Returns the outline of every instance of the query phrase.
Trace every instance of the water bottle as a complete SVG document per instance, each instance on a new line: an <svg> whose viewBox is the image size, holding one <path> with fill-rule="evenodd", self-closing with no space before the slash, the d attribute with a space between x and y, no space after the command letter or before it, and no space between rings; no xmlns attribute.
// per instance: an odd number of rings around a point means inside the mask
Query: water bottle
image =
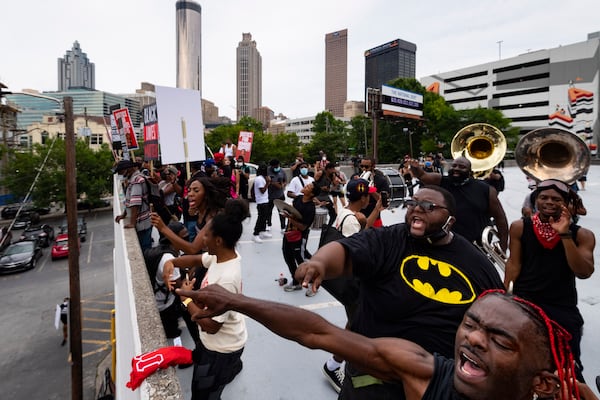
<svg viewBox="0 0 600 400"><path fill-rule="evenodd" d="M280 273L280 275L278 279L275 280L278 282L279 286L282 286L286 284L287 282L287 278L285 278L283 273Z"/></svg>

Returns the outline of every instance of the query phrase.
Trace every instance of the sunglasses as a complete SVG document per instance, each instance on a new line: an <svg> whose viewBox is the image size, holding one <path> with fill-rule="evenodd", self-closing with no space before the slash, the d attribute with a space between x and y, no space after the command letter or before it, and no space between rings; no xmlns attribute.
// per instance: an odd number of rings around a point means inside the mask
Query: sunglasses
<svg viewBox="0 0 600 400"><path fill-rule="evenodd" d="M421 207L424 211L428 212L432 212L437 208L447 209L447 207L439 205L436 204L429 201L421 201L410 199L412 200L407 200L405 201L405 205L410 208L413 208L417 206Z"/></svg>

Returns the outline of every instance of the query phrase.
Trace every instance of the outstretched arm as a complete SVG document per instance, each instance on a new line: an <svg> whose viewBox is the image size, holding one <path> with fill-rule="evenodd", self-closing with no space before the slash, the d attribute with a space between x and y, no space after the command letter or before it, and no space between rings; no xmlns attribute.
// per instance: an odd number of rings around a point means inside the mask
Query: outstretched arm
<svg viewBox="0 0 600 400"><path fill-rule="evenodd" d="M257 321L278 335L312 349L322 349L341 356L366 372L385 381L404 381L407 399L421 399L433 372L433 356L414 343L402 339L390 338L370 339L333 325L315 313L296 307L279 303L256 299L232 293L217 285L210 285L198 291L186 291L178 289L177 294L192 298L196 306L192 315L194 320L216 315L232 310L242 313Z"/></svg>
<svg viewBox="0 0 600 400"><path fill-rule="evenodd" d="M563 244L568 264L571 269L578 278L583 279L589 278L594 271L594 260L593 253L595 245L595 236L591 231L584 228L580 228L577 233L577 243L576 245L573 237L568 235L571 215L566 206L562 206L560 219L556 220L550 216L550 225L560 234L568 234L560 237Z"/></svg>
<svg viewBox="0 0 600 400"><path fill-rule="evenodd" d="M510 282L515 282L520 275L522 263L521 260L521 238L523 231L523 220L520 219L513 222L510 227L510 254L505 267L505 272L504 285L506 289L509 289Z"/></svg>
<svg viewBox="0 0 600 400"><path fill-rule="evenodd" d="M440 185L442 180L442 176L440 173L430 172L429 173L424 171L419 164L417 160L411 160L409 167L412 175L414 177L421 181L422 183L427 185L431 184L436 185Z"/></svg>

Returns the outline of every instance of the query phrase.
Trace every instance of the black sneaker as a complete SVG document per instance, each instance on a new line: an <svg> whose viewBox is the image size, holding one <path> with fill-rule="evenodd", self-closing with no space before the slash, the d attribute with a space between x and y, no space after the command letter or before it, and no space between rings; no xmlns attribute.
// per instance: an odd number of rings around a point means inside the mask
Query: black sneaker
<svg viewBox="0 0 600 400"><path fill-rule="evenodd" d="M343 383L345 376L344 368L340 367L331 372L327 367L326 362L323 367L323 372L325 376L336 392L340 393Z"/></svg>

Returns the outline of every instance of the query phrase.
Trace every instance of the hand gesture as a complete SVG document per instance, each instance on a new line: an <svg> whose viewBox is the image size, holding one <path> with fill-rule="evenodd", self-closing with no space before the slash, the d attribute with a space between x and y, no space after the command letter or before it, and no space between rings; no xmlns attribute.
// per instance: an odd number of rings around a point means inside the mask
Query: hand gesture
<svg viewBox="0 0 600 400"><path fill-rule="evenodd" d="M203 318L222 314L232 308L232 302L237 295L216 284L212 284L200 290L194 291L183 289L176 289L176 295L190 297L199 309L191 315L192 319L196 322Z"/></svg>
<svg viewBox="0 0 600 400"><path fill-rule="evenodd" d="M571 215L568 210L566 206L562 205L561 208L560 218L556 219L552 216L549 218L549 222L552 228L556 230L559 233L566 233L569 228L571 220Z"/></svg>
<svg viewBox="0 0 600 400"><path fill-rule="evenodd" d="M307 289L312 281L312 288L313 292L316 292L324 279L325 273L325 267L322 263L315 261L308 260L304 262L298 266L294 276L296 280L302 282L302 286Z"/></svg>

